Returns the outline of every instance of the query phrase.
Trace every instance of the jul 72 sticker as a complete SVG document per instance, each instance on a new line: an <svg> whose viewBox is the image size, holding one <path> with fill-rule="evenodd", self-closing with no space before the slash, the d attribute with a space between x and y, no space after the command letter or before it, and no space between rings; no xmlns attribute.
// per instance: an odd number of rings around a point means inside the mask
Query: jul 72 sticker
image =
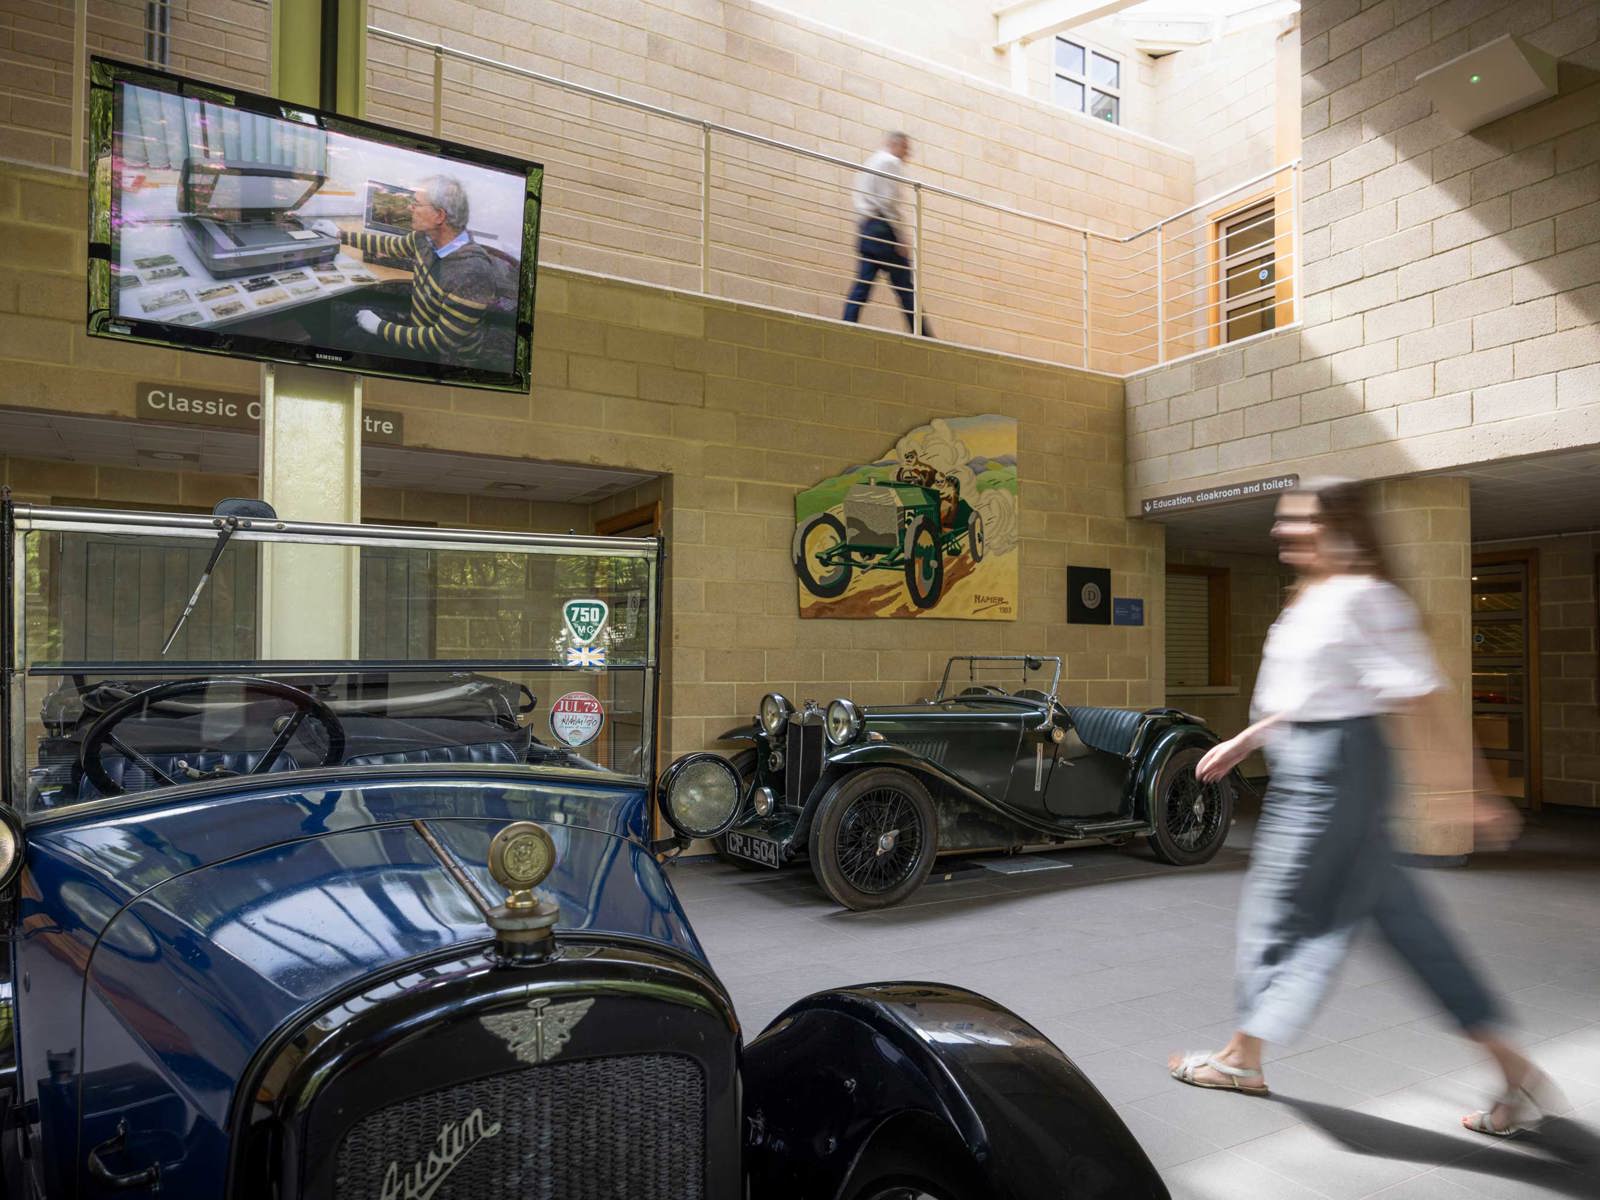
<svg viewBox="0 0 1600 1200"><path fill-rule="evenodd" d="M580 690L561 695L551 706L549 718L551 732L561 743L574 748L583 746L594 740L603 728L605 717L603 705L595 696Z"/></svg>
<svg viewBox="0 0 1600 1200"><path fill-rule="evenodd" d="M605 601L595 598L568 600L562 608L564 623L575 642L582 646L592 645L604 629L609 615L609 607Z"/></svg>

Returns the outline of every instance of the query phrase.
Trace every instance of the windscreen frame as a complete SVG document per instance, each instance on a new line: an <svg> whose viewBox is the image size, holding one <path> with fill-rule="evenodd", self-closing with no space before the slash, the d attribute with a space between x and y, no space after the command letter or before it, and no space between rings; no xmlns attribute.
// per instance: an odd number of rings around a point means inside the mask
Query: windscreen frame
<svg viewBox="0 0 1600 1200"><path fill-rule="evenodd" d="M0 802L21 812L20 800L27 794L24 745L28 680L118 673L151 678L252 673L271 677L311 672L352 676L436 672L560 672L564 664L556 658L499 655L487 658L387 659L284 659L153 661L58 661L39 666L27 661L25 538L46 533L130 533L207 542L216 538L220 519L211 516L70 508L17 503L7 498L0 505L6 604L0 637L0 733L8 750L8 769L0 772ZM608 674L643 676L639 688L640 759L648 782L659 754L661 624L664 604L664 540L658 536L641 538L520 533L442 528L295 522L272 519L244 519L230 541L470 552L500 550L604 558L636 558L648 564L640 610L645 616L642 660L603 666Z"/></svg>
<svg viewBox="0 0 1600 1200"><path fill-rule="evenodd" d="M89 65L89 226L86 327L88 335L267 362L314 366L366 375L527 394L530 390L537 261L544 173L542 163L267 97L105 57L93 55ZM517 305L513 317L515 342L510 368L504 371L352 350L345 347L295 343L221 329L209 329L114 313L112 264L119 260L120 198L115 190L114 149L121 125L119 92L123 84L144 87L438 158L443 167L454 161L522 176L524 189Z"/></svg>

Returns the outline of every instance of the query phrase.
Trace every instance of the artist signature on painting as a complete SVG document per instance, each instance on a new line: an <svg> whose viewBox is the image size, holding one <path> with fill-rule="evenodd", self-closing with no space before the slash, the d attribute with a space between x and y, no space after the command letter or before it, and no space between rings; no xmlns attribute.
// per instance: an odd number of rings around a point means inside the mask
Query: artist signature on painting
<svg viewBox="0 0 1600 1200"><path fill-rule="evenodd" d="M475 1109L460 1121L444 1123L425 1159L415 1162L402 1177L398 1161L391 1161L384 1176L380 1200L429 1200L463 1159L481 1142L501 1133L501 1122L488 1123L481 1109Z"/></svg>

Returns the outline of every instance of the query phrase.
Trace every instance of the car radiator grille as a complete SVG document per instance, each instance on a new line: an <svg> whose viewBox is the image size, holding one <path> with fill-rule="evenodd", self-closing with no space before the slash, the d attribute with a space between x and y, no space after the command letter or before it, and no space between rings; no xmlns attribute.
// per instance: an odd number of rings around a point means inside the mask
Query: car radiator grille
<svg viewBox="0 0 1600 1200"><path fill-rule="evenodd" d="M804 804L821 771L824 730L820 724L801 724L791 721L788 727L785 754L785 803L798 806Z"/></svg>
<svg viewBox="0 0 1600 1200"><path fill-rule="evenodd" d="M705 1085L698 1063L678 1055L644 1055L557 1063L498 1074L419 1096L374 1112L353 1127L338 1150L335 1200L386 1200L390 1197L425 1196L440 1200L678 1200L703 1194Z"/></svg>

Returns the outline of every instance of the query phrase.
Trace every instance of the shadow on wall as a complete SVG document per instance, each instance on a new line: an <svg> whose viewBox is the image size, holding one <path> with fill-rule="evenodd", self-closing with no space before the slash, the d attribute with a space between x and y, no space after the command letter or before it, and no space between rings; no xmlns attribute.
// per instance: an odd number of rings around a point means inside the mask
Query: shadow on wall
<svg viewBox="0 0 1600 1200"><path fill-rule="evenodd" d="M1308 287L1329 296L1327 320L1301 330L1301 364L1327 359L1326 380L1313 366L1303 371L1301 426L1357 408L1326 452L1339 455L1366 445L1385 446L1382 474L1466 464L1456 454L1448 464L1426 461L1405 446L1406 439L1544 413L1576 402L1556 395L1558 370L1574 365L1565 346L1539 340L1566 334L1575 342L1600 316L1600 215L1590 210L1600 190L1600 167L1591 144L1600 138L1600 69L1569 59L1559 63L1558 96L1462 135L1447 126L1415 84L1319 135L1334 140L1342 128L1359 126L1360 144L1330 156L1330 189L1306 203L1307 223L1328 231L1320 259L1307 266ZM1345 64L1360 48L1305 73L1311 110L1350 85ZM1406 80L1487 40L1462 30L1436 43L1403 69ZM1466 462L1504 457L1506 444L1478 440ZM1545 6L1529 6L1533 12L1501 10L1509 25L1527 25ZM1600 42L1592 42L1580 54L1600 59ZM1538 45L1540 31L1511 29ZM1591 136L1579 145L1569 136L1587 127ZM1557 448L1529 441L1519 452ZM1361 321L1360 337L1346 322Z"/></svg>

